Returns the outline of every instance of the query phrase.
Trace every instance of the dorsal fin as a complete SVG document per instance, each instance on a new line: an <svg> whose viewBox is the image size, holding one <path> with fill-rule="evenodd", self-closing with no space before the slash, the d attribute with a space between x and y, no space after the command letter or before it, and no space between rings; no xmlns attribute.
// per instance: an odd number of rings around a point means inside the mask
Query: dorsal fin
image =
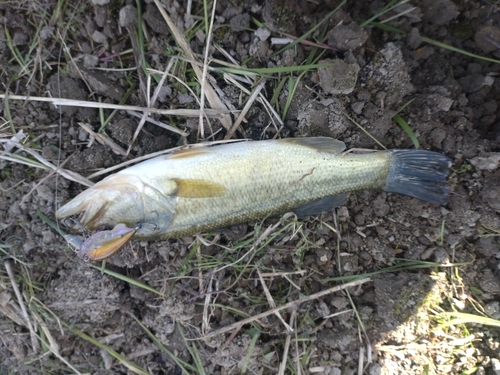
<svg viewBox="0 0 500 375"><path fill-rule="evenodd" d="M205 147L193 147L195 148L191 148L179 150L174 152L174 153L167 155L168 160L169 159L181 159L193 157L205 154L209 152L209 150Z"/></svg>
<svg viewBox="0 0 500 375"><path fill-rule="evenodd" d="M278 141L295 144L314 149L320 152L323 152L337 154L343 152L346 148L345 143L341 141L328 137L306 137L302 138L287 138Z"/></svg>

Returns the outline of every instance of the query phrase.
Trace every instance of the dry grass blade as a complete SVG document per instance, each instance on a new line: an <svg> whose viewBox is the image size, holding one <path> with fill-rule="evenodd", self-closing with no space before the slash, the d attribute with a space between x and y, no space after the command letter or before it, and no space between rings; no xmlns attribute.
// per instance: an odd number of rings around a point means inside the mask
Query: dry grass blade
<svg viewBox="0 0 500 375"><path fill-rule="evenodd" d="M261 90L264 88L266 81L265 79L261 79L263 80L256 86L247 102L242 111L227 134L225 139L229 139L233 137L234 134L243 120L244 120L245 116L250 109L257 98L260 94Z"/></svg>
<svg viewBox="0 0 500 375"><path fill-rule="evenodd" d="M24 320L24 324L28 329L30 333L31 341L34 354L39 352L40 347L36 333L33 325L26 309L21 292L20 291L16 282L10 261L5 261L4 266L6 270L10 280L12 288L13 289L17 299L19 307L22 313L22 319Z"/></svg>
<svg viewBox="0 0 500 375"><path fill-rule="evenodd" d="M208 338L216 336L230 331L238 328L249 323L259 320L278 311L289 308L298 306L303 303L308 302L339 291L352 287L361 285L371 281L370 277L354 281L330 288L314 294L304 297L298 299L290 302L286 304L269 310L238 322L227 326L212 332L204 336L204 338Z"/></svg>
<svg viewBox="0 0 500 375"><path fill-rule="evenodd" d="M210 22L209 29L206 36L205 53L204 60L203 69L201 81L201 103L200 108L203 112L204 107L205 99L209 95L205 94L205 88L207 84L207 78L209 62L210 44L212 33L216 7L217 3L217 0L213 0L212 11ZM202 140L204 137L204 132L203 117L200 113L199 120L199 129ZM207 11L206 5L204 8L205 12Z"/></svg>
<svg viewBox="0 0 500 375"><path fill-rule="evenodd" d="M259 269L257 267L257 271L259 278L259 280L262 286L263 290L269 305L272 309L276 308L276 304L273 299ZM275 314L278 318L283 324L289 333L293 332L293 328L285 322L279 311L276 311Z"/></svg>
<svg viewBox="0 0 500 375"><path fill-rule="evenodd" d="M137 106L121 105L78 100L59 98L52 98L32 96L16 95L8 95L10 100L18 100L46 102L56 105L106 109L129 110L147 113L154 113L164 115L191 117L198 117L201 111L196 109L168 109L148 108ZM217 118L222 117L232 112L225 108L223 109L206 109L204 112L205 116ZM0 99L5 99L6 95L4 94L0 94Z"/></svg>
<svg viewBox="0 0 500 375"><path fill-rule="evenodd" d="M121 147L114 142L111 138L104 133L98 133L94 132L89 124L87 124L79 122L78 125L80 125L84 130L90 134L90 136L102 145L110 147L113 152L119 155L126 156L127 156L127 152Z"/></svg>
<svg viewBox="0 0 500 375"><path fill-rule="evenodd" d="M282 361L279 368L278 375L283 375L285 374L286 366L288 359L288 354L290 346L291 340L291 336L290 334L286 336L286 338L283 351ZM297 313L295 310L291 312L290 319L289 327L293 326L294 324ZM300 371L299 367L297 370Z"/></svg>
<svg viewBox="0 0 500 375"><path fill-rule="evenodd" d="M68 170L60 168L47 161L47 160L36 152L29 148L24 147L23 145L17 142L10 140L0 139L0 143L4 143L13 145L17 148L28 153L34 157L40 162L42 166L38 165L35 163L28 164L29 160L24 162L20 159L13 158L5 155L13 155L9 153L0 152L0 158L29 165L34 167L38 167L52 170L69 180L76 182L89 187L95 184L91 181L75 172Z"/></svg>
<svg viewBox="0 0 500 375"><path fill-rule="evenodd" d="M155 4L165 20L173 35L177 43L184 52L189 60L196 62L198 61L191 49L184 35L177 27L165 10L159 0L154 0ZM211 106L213 108L219 111L227 111L227 107L221 100L212 86L208 81L203 94L206 95L207 99ZM231 128L232 121L229 115L219 112L221 116L220 120L223 126L228 130ZM196 63L192 63L191 65L196 75L199 82L203 82L203 71Z"/></svg>

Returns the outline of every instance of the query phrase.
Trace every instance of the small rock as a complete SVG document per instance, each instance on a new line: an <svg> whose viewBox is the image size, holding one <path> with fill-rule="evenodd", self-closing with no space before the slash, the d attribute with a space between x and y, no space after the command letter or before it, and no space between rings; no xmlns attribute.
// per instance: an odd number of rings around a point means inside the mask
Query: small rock
<svg viewBox="0 0 500 375"><path fill-rule="evenodd" d="M483 187L481 190L481 198L488 203L489 206L498 212L500 212L500 201L498 198L500 195L500 171L497 170L491 174L486 174L483 183Z"/></svg>
<svg viewBox="0 0 500 375"><path fill-rule="evenodd" d="M408 68L403 56L401 49L394 43L387 43L384 48L379 52L382 58L375 60L366 67L369 71L373 71L370 84L376 89L386 92L385 105L386 108L391 108L399 104L405 96L413 92L414 90Z"/></svg>
<svg viewBox="0 0 500 375"><path fill-rule="evenodd" d="M51 93L53 97L60 97L68 99L86 100L87 94L85 90L81 86L79 81L68 77L62 74L53 74L48 81L47 88ZM72 116L78 111L82 112L78 107L66 106L61 106L61 111L67 115Z"/></svg>
<svg viewBox="0 0 500 375"><path fill-rule="evenodd" d="M229 20L229 24L244 28L249 28L250 26L250 16L247 12L243 14L239 14L233 17Z"/></svg>
<svg viewBox="0 0 500 375"><path fill-rule="evenodd" d="M484 257L491 258L497 254L500 254L500 246L496 240L495 237L491 236L492 237L481 237L479 240L479 244L480 246L476 248L478 252L484 256Z"/></svg>
<svg viewBox="0 0 500 375"><path fill-rule="evenodd" d="M361 114L365 104L364 102L356 102L351 105L353 112L359 115Z"/></svg>
<svg viewBox="0 0 500 375"><path fill-rule="evenodd" d="M127 5L120 10L119 15L119 22L121 27L126 27L132 25L134 25L137 21L137 17L138 13L136 8L131 5Z"/></svg>
<svg viewBox="0 0 500 375"><path fill-rule="evenodd" d="M84 67L88 68L92 68L97 66L99 62L99 58L98 57L94 55L90 55L86 54L83 58L83 63Z"/></svg>
<svg viewBox="0 0 500 375"><path fill-rule="evenodd" d="M40 31L40 37L42 40L46 40L52 37L53 33L55 29L53 26L44 26Z"/></svg>
<svg viewBox="0 0 500 375"><path fill-rule="evenodd" d="M480 74L472 74L458 79L459 84L463 87L461 88L468 93L472 93L480 90L484 86L491 86L494 82L494 78L489 76L484 76Z"/></svg>
<svg viewBox="0 0 500 375"><path fill-rule="evenodd" d="M334 138L341 138L349 126L349 122L342 113L346 110L345 109L341 101L336 98L333 98L321 101L313 100L306 101L299 107L297 115L298 124L298 128L301 134L305 136L328 136Z"/></svg>
<svg viewBox="0 0 500 375"><path fill-rule="evenodd" d="M445 112L449 111L453 103L453 99L437 94L430 94L427 99L432 105L436 107L440 110Z"/></svg>
<svg viewBox="0 0 500 375"><path fill-rule="evenodd" d="M497 358L492 358L491 361L491 367L495 375L500 375L500 360L496 359Z"/></svg>
<svg viewBox="0 0 500 375"><path fill-rule="evenodd" d="M52 231L48 230L46 231L44 231L43 234L42 240L44 244L50 244L54 243L54 237L55 237Z"/></svg>
<svg viewBox="0 0 500 375"><path fill-rule="evenodd" d="M117 101L121 100L125 94L124 88L122 88L105 75L85 68L83 66L79 66L78 73L76 73L72 70L72 74L76 77L81 75L85 80L94 92L111 98Z"/></svg>
<svg viewBox="0 0 500 375"><path fill-rule="evenodd" d="M16 31L13 36L12 39L12 45L15 46L22 46L27 44L29 40L29 35L26 33L22 31Z"/></svg>
<svg viewBox="0 0 500 375"><path fill-rule="evenodd" d="M485 153L470 160L471 163L476 169L490 171L490 172L495 170L499 168L500 162L500 153Z"/></svg>
<svg viewBox="0 0 500 375"><path fill-rule="evenodd" d="M172 88L169 86L162 86L159 93L158 98L159 101L161 102L165 102L167 99L167 97L172 95Z"/></svg>
<svg viewBox="0 0 500 375"><path fill-rule="evenodd" d="M360 68L358 64L348 64L339 59L332 60L332 59L321 60L319 64L332 63L332 66L323 67L318 69L319 83L323 90L327 93L335 95L342 94L350 94L354 89Z"/></svg>
<svg viewBox="0 0 500 375"><path fill-rule="evenodd" d="M194 102L194 98L190 95L181 93L181 94L178 95L177 98L180 104L186 104Z"/></svg>
<svg viewBox="0 0 500 375"><path fill-rule="evenodd" d="M255 31L254 35L260 39L261 41L265 41L266 40L270 37L271 33L269 29L260 27Z"/></svg>
<svg viewBox="0 0 500 375"><path fill-rule="evenodd" d="M108 45L107 41L107 37L102 33L96 30L96 31L93 32L91 38L97 43L102 44L106 46Z"/></svg>
<svg viewBox="0 0 500 375"><path fill-rule="evenodd" d="M146 6L146 11L143 15L143 19L154 32L163 35L169 35L170 33L169 29L165 21L160 14L157 9L155 5L151 3Z"/></svg>
<svg viewBox="0 0 500 375"><path fill-rule="evenodd" d="M409 47L413 49L417 49L422 42L421 36L420 36L418 28L412 28L412 30L408 33L407 42Z"/></svg>
<svg viewBox="0 0 500 375"><path fill-rule="evenodd" d="M424 18L430 22L436 25L443 25L447 24L452 20L458 16L459 12L455 3L450 0L425 0L423 5L424 13Z"/></svg>
<svg viewBox="0 0 500 375"><path fill-rule="evenodd" d="M489 303L485 306L485 309L486 313L495 319L500 319L500 302L498 301L494 301Z"/></svg>
<svg viewBox="0 0 500 375"><path fill-rule="evenodd" d="M474 39L478 47L484 52L488 53L496 51L499 49L500 41L500 28L496 26L484 26L476 32Z"/></svg>
<svg viewBox="0 0 500 375"><path fill-rule="evenodd" d="M93 5L103 6L109 4L110 2L110 0L91 0Z"/></svg>
<svg viewBox="0 0 500 375"><path fill-rule="evenodd" d="M480 277L478 281L478 283L482 290L488 293L494 294L499 294L500 292L500 281L497 276L493 274L493 273L490 269L486 269L481 272Z"/></svg>
<svg viewBox="0 0 500 375"><path fill-rule="evenodd" d="M327 33L328 44L339 51L343 51L354 50L364 44L368 38L368 34L365 29L361 29L356 23L353 22L347 25L342 24L334 28Z"/></svg>
<svg viewBox="0 0 500 375"><path fill-rule="evenodd" d="M445 130L440 128L436 128L431 132L430 136L430 140L433 146L438 149L441 149L443 140L447 137L447 134Z"/></svg>
<svg viewBox="0 0 500 375"><path fill-rule="evenodd" d="M299 6L299 2L294 2L279 0L264 0L264 6L262 10L262 16L265 24L272 30L280 31L292 34L296 34L296 22L297 14L294 10L294 8Z"/></svg>

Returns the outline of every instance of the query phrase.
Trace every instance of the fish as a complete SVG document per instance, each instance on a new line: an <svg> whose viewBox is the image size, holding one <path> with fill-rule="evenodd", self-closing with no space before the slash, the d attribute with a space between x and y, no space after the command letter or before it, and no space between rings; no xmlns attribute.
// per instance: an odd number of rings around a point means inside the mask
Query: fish
<svg viewBox="0 0 500 375"><path fill-rule="evenodd" d="M247 141L183 149L136 164L107 177L78 195L55 212L58 219L76 217L77 222L90 231L99 231L88 240L89 248L96 254L112 255L123 247L125 240L158 240L183 237L282 214L290 211L302 216L319 214L342 204L346 193L370 189L402 194L435 204L446 204L450 191L447 179L451 166L451 160L443 154L424 150L391 150L367 152L348 152L344 142L327 137L305 137L273 140ZM83 251L88 257L89 251Z"/></svg>

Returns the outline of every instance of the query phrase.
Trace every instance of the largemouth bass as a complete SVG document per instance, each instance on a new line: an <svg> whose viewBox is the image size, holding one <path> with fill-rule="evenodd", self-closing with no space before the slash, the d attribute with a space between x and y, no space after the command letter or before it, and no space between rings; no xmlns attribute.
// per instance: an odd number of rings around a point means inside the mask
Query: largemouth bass
<svg viewBox="0 0 500 375"><path fill-rule="evenodd" d="M446 180L451 164L450 159L439 153L417 150L394 150L363 153L345 152L345 144L339 140L323 137L242 142L186 149L145 161L107 177L76 197L57 211L56 216L60 219L75 215L80 224L90 230L111 229L120 224L132 229L128 232L133 239L150 240L177 238L292 211L302 215L316 214L334 207L340 194L367 189L377 189L406 195L436 204L445 204L450 191ZM108 245L113 232L93 238L93 246L99 247L99 237L105 237ZM124 226L115 231L122 234Z"/></svg>

